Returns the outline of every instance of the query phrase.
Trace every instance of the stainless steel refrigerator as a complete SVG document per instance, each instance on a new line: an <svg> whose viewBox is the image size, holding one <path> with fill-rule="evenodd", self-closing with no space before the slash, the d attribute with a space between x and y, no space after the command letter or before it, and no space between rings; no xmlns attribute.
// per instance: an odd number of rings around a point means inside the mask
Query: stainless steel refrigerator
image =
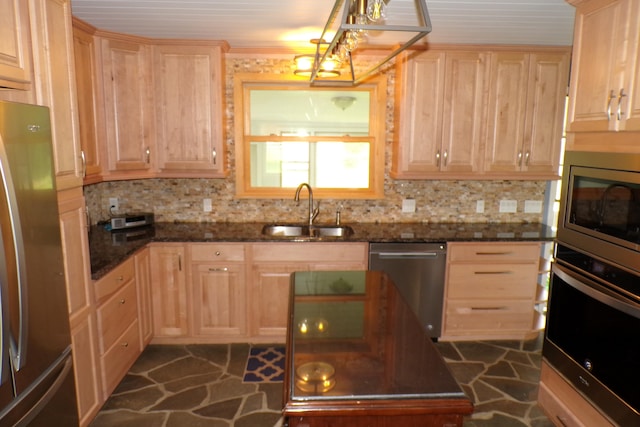
<svg viewBox="0 0 640 427"><path fill-rule="evenodd" d="M65 281L53 162L50 117L48 108L38 106L0 101L0 331L0 426L78 426L75 385L72 364Z"/></svg>

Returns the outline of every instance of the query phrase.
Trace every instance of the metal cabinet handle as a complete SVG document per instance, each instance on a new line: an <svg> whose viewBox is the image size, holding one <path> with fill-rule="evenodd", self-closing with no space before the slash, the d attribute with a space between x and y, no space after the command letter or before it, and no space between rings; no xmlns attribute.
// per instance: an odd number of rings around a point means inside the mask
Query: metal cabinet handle
<svg viewBox="0 0 640 427"><path fill-rule="evenodd" d="M212 156L213 164L216 165L217 163L217 152L215 148L212 151Z"/></svg>
<svg viewBox="0 0 640 427"><path fill-rule="evenodd" d="M524 161L525 166L528 166L529 165L530 155L530 151L527 151L525 154L525 163Z"/></svg>
<svg viewBox="0 0 640 427"><path fill-rule="evenodd" d="M493 252L489 251L490 252L476 252L476 255L509 255L513 253L514 252L508 251L504 251L500 252L500 251Z"/></svg>
<svg viewBox="0 0 640 427"><path fill-rule="evenodd" d="M513 274L513 272L511 271L477 271L473 273L477 275L500 275Z"/></svg>
<svg viewBox="0 0 640 427"><path fill-rule="evenodd" d="M145 151L145 155L146 157L145 161L148 165L150 162L150 147L147 147Z"/></svg>
<svg viewBox="0 0 640 427"><path fill-rule="evenodd" d="M522 161L523 155L522 151L519 151L517 157L517 162L518 166L522 166Z"/></svg>
<svg viewBox="0 0 640 427"><path fill-rule="evenodd" d="M622 105L622 98L626 97L627 96L624 92L624 88L621 88L618 96L617 103L618 103L617 108L617 120L621 120L624 113L621 109Z"/></svg>
<svg viewBox="0 0 640 427"><path fill-rule="evenodd" d="M81 171L82 178L85 178L86 177L87 167L86 162L86 158L84 150L81 150L80 152L80 156L82 168L82 173Z"/></svg>
<svg viewBox="0 0 640 427"><path fill-rule="evenodd" d="M440 162L441 156L440 151L439 149L436 153L436 166L438 167L440 166Z"/></svg>
<svg viewBox="0 0 640 427"><path fill-rule="evenodd" d="M443 154L444 160L444 166L446 167L448 163L448 152L446 149Z"/></svg>
<svg viewBox="0 0 640 427"><path fill-rule="evenodd" d="M221 267L223 268L209 268L209 271L212 272L227 272L230 270L226 267Z"/></svg>
<svg viewBox="0 0 640 427"><path fill-rule="evenodd" d="M610 121L611 115L611 105L612 101L615 97L615 92L616 91L612 90L611 91L608 98L607 105L607 120Z"/></svg>

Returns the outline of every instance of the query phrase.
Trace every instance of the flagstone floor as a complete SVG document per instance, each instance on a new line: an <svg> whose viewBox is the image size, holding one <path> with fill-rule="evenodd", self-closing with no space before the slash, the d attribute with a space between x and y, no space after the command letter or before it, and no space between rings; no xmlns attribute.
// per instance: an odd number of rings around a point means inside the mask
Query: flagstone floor
<svg viewBox="0 0 640 427"><path fill-rule="evenodd" d="M282 383L243 383L243 376L250 344L218 345L149 345L108 400L92 423L91 427L183 427L272 427L281 425ZM552 423L544 416L536 404L537 388L539 378L541 337L532 341L440 342L436 345L449 365L454 375L475 405L474 414L465 420L464 427L551 427Z"/></svg>

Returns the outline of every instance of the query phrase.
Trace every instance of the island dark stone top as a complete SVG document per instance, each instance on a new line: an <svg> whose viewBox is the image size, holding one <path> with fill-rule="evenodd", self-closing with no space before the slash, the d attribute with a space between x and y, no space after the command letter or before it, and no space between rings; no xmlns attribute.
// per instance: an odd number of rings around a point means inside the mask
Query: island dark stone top
<svg viewBox="0 0 640 427"><path fill-rule="evenodd" d="M89 237L92 280L98 279L139 249L152 242L272 242L305 241L398 242L410 242L497 241L552 241L556 236L552 228L540 223L438 223L434 224L422 223L348 223L354 230L353 235L343 238L332 237L319 239L267 236L262 234L263 223L189 223L157 223L150 227L114 232L108 231L102 226L91 226Z"/></svg>

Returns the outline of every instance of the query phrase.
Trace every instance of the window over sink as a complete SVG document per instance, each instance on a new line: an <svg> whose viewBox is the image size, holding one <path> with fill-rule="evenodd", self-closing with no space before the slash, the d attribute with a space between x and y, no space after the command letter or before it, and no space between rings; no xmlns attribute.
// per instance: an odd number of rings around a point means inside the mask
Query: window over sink
<svg viewBox="0 0 640 427"><path fill-rule="evenodd" d="M354 88L310 87L307 80L292 80L280 75L250 74L236 74L234 85L236 164L236 195L242 198L289 198L300 183L307 182L312 186L315 198L383 198L386 91L386 80L383 76Z"/></svg>

